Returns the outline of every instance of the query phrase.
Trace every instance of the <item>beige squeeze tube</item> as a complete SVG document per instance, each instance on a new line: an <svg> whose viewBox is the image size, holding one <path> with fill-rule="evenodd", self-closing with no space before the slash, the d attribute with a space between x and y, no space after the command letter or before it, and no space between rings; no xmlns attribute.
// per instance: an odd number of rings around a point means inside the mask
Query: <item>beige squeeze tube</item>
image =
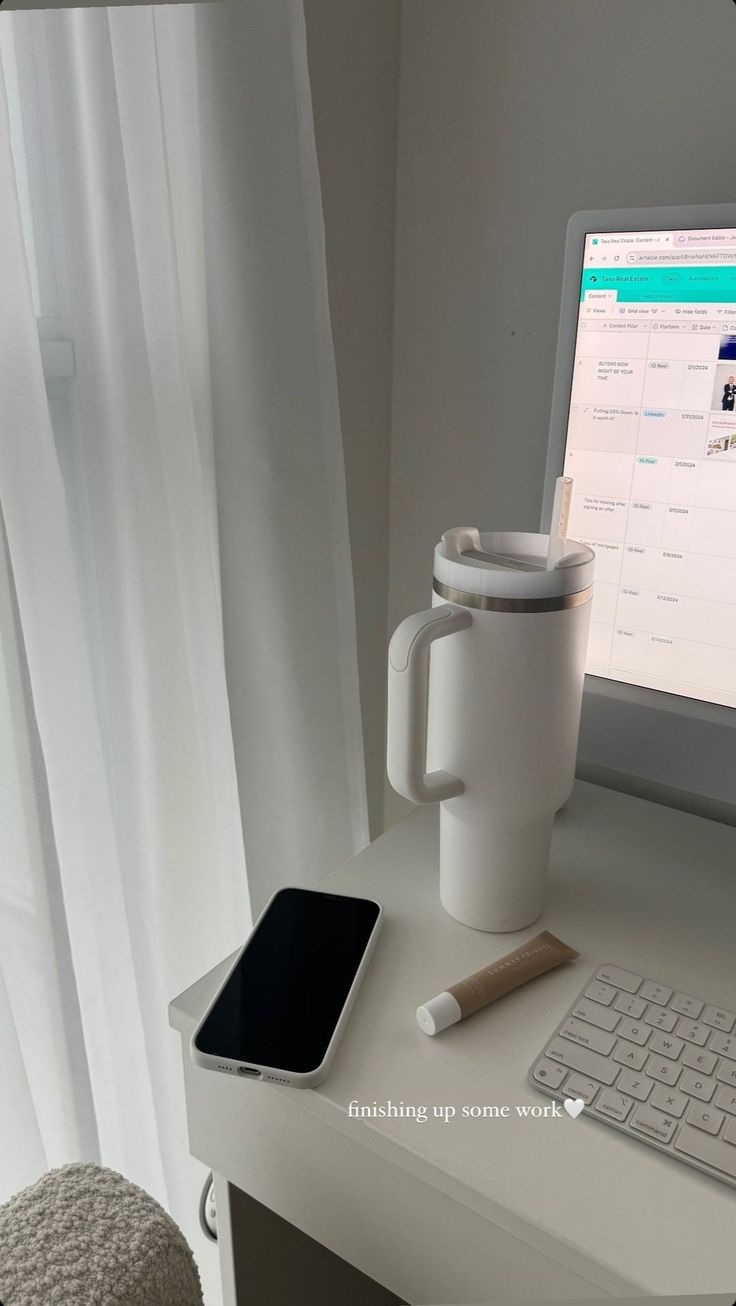
<svg viewBox="0 0 736 1306"><path fill-rule="evenodd" d="M565 962L580 955L548 931L544 931L503 957L455 984L417 1008L417 1020L420 1028L425 1034L434 1035L473 1014L524 983Z"/></svg>

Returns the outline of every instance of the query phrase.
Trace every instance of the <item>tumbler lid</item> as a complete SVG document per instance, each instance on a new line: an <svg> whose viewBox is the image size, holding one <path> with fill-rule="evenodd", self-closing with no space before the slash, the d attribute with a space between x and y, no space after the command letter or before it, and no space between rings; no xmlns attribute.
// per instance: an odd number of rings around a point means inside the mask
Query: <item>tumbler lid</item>
<svg viewBox="0 0 736 1306"><path fill-rule="evenodd" d="M506 598L540 598L580 593L591 586L593 579L594 552L587 545L568 538L559 564L547 571L546 564L549 536L545 534L522 532L480 532L476 527L457 527L444 533L434 552L434 579L450 588L472 594Z"/></svg>

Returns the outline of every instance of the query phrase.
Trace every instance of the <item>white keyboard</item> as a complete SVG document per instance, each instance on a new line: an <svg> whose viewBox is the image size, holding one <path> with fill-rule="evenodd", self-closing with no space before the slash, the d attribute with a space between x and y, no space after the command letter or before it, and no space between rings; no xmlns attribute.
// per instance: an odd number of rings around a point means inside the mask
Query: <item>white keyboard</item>
<svg viewBox="0 0 736 1306"><path fill-rule="evenodd" d="M597 969L530 1070L532 1084L559 1100L583 1099L583 1114L604 1122L708 1174L736 1187L736 1013L616 966L605 964Z"/></svg>

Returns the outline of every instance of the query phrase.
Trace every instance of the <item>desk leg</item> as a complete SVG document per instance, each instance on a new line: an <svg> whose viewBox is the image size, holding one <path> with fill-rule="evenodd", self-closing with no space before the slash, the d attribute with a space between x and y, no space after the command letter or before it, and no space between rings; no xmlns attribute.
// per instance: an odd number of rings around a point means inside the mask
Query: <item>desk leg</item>
<svg viewBox="0 0 736 1306"><path fill-rule="evenodd" d="M218 1241L223 1289L223 1306L314 1306L404 1306L401 1299L220 1176L215 1174Z"/></svg>
<svg viewBox="0 0 736 1306"><path fill-rule="evenodd" d="M230 1203L230 1185L219 1174L213 1173L217 1216L218 1249L222 1290L222 1306L238 1306L233 1247L233 1230ZM247 1302L247 1297L244 1292L241 1299L243 1303Z"/></svg>

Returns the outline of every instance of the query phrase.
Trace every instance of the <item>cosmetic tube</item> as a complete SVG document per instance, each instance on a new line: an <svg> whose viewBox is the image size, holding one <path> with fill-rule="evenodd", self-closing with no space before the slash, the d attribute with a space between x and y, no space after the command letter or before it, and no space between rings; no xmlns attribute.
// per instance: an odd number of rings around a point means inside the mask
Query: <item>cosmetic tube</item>
<svg viewBox="0 0 736 1306"><path fill-rule="evenodd" d="M544 931L496 961L455 984L417 1008L417 1020L420 1028L425 1034L434 1035L473 1014L524 983L565 962L580 955L548 931Z"/></svg>

